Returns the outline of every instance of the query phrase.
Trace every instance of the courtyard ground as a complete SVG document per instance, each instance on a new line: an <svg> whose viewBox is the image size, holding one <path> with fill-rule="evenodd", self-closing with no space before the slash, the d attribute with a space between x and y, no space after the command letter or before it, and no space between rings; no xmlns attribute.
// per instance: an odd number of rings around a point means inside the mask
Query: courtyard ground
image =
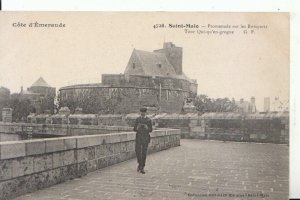
<svg viewBox="0 0 300 200"><path fill-rule="evenodd" d="M154 199L209 199L232 200L284 200L288 199L289 186L288 178L289 172L288 145L247 143L212 141L181 139L181 146L148 155L145 171L145 175L136 172L137 163L134 159L90 173L82 178L75 179L41 190L18 197L17 200L54 200L58 199L73 200L108 199Z"/></svg>

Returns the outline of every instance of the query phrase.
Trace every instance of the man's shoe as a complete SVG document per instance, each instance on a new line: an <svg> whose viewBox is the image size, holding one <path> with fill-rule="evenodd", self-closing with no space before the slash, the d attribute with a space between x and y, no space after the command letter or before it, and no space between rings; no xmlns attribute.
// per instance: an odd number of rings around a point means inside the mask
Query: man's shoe
<svg viewBox="0 0 300 200"><path fill-rule="evenodd" d="M140 172L141 168L140 170L140 166L137 167L137 172Z"/></svg>
<svg viewBox="0 0 300 200"><path fill-rule="evenodd" d="M145 173L144 169L142 169L139 171L143 174L145 174Z"/></svg>

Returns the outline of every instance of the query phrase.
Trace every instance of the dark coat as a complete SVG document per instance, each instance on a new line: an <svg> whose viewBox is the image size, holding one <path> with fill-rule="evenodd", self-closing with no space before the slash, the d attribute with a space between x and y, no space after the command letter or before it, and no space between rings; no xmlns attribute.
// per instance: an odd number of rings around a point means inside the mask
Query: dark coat
<svg viewBox="0 0 300 200"><path fill-rule="evenodd" d="M136 136L136 140L140 140L140 142L145 143L149 143L150 141L150 134L148 133L152 132L152 123L151 119L146 116L144 117L141 116L137 118L134 127L134 131L137 132Z"/></svg>

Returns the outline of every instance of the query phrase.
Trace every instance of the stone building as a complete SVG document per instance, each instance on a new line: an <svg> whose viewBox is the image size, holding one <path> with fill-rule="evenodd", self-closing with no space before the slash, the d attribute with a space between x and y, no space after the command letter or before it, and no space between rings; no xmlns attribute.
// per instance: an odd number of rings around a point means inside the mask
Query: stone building
<svg viewBox="0 0 300 200"><path fill-rule="evenodd" d="M20 98L27 99L29 99L34 108L36 113L42 113L46 111L47 110L53 113L54 109L54 101L56 94L56 90L55 88L50 86L41 76L40 78L31 85L32 86L26 89L28 90L23 90L23 86L22 89L21 87Z"/></svg>
<svg viewBox="0 0 300 200"><path fill-rule="evenodd" d="M194 98L197 94L197 84L196 80L189 79L183 72L182 67L182 56L183 51L181 47L177 47L171 42L164 43L162 49L155 50L151 52L133 49L133 51L123 74L102 74L102 83L72 85L60 88L59 101L59 106L68 106L73 112L77 106L83 108L83 113L125 113L138 112L139 108L143 106L154 108L158 111L170 113L181 113L186 98Z"/></svg>
<svg viewBox="0 0 300 200"><path fill-rule="evenodd" d="M257 110L256 109L255 97L251 97L250 102L248 101L243 100L245 99L240 99L240 101L238 102L236 102L236 104L238 108L238 112L243 113L256 113Z"/></svg>
<svg viewBox="0 0 300 200"><path fill-rule="evenodd" d="M2 109L8 106L9 106L10 92L10 90L9 89L4 87L0 87L0 122L2 119Z"/></svg>

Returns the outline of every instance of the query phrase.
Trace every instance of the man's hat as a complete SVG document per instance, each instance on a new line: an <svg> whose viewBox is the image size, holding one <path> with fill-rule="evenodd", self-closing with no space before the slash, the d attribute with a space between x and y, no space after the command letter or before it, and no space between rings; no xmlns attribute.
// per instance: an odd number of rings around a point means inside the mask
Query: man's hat
<svg viewBox="0 0 300 200"><path fill-rule="evenodd" d="M141 109L140 107L140 112L145 112L143 113L147 112L147 108L146 107L142 107Z"/></svg>

